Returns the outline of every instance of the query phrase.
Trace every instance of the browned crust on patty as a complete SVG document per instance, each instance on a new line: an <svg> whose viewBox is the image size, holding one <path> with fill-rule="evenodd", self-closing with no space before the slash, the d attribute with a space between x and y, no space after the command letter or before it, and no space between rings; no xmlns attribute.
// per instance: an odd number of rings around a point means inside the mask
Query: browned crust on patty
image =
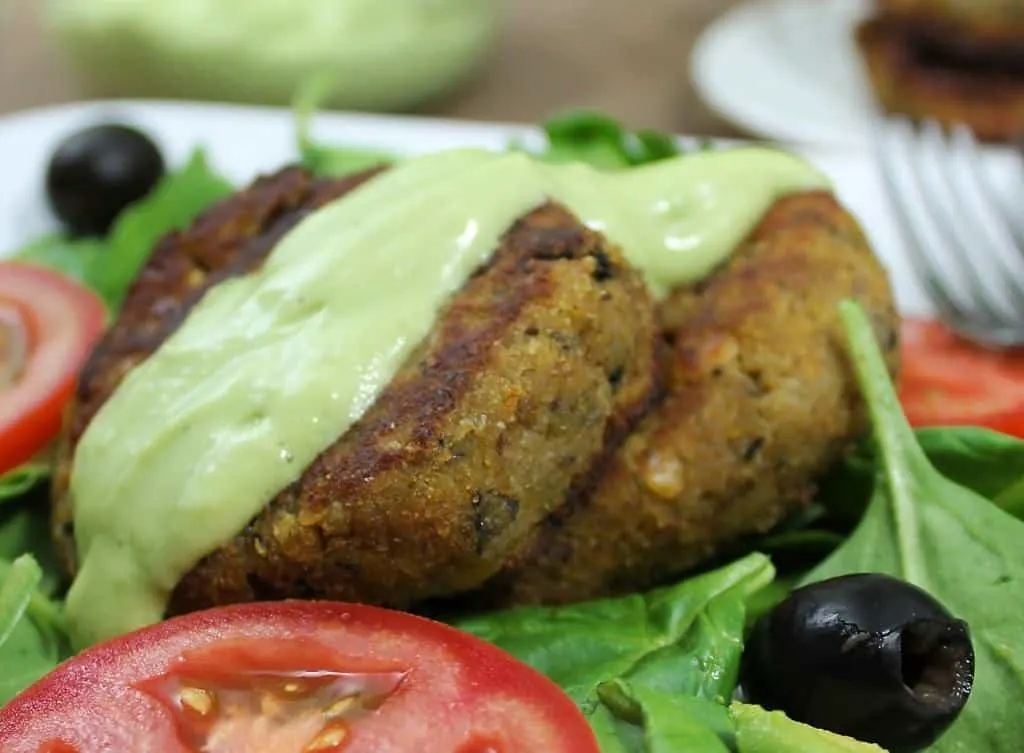
<svg viewBox="0 0 1024 753"><path fill-rule="evenodd" d="M661 317L672 351L666 375L668 395L615 454L592 495L570 515L554 514L527 555L512 562L479 596L490 604L570 602L645 588L692 567L741 535L765 531L811 500L815 478L837 461L851 440L867 429L866 415L847 357L837 303L855 297L868 311L891 367L896 370L898 321L887 277L853 218L827 193L810 193L779 200L725 267L703 282L674 292L661 306Z"/></svg>
<svg viewBox="0 0 1024 753"><path fill-rule="evenodd" d="M442 311L433 332L361 420L329 448L235 538L204 559L182 579L171 600L172 613L228 602L287 597L323 597L403 606L420 599L478 586L523 545L531 531L576 489L584 488L596 464L645 412L655 392L658 339L651 300L637 273L628 267L619 252L561 208L548 203L514 224L489 262ZM251 222L250 207L267 201L251 194L298 194L284 186L297 179L290 170L219 208L220 239L231 233L223 227L244 227L249 232L233 238L234 260L264 256L273 244L266 222ZM129 358L115 333L100 344L78 393L91 401L92 414L114 371L122 374L162 342L160 324ZM159 250L131 294L119 323L132 332L145 280L154 287L148 298L166 296L179 305L182 288L161 277ZM67 516L66 468L56 486L58 535ZM76 440L84 423L76 407L69 422ZM215 223L209 216L185 236ZM336 196L347 187L330 182ZM294 211L309 211L300 198Z"/></svg>
<svg viewBox="0 0 1024 753"><path fill-rule="evenodd" d="M312 210L349 191L376 173L372 170L342 181L316 180L301 168L287 168L273 175L258 179L248 190L235 195L204 212L186 229L168 234L159 241L125 297L120 314L97 343L79 375L74 398L65 415L55 465L53 485L53 524L58 556L67 571L73 573L77 567L71 526L73 514L66 492L69 484L72 452L90 422L130 370L141 362L171 335L208 289L221 280L256 269L279 238Z"/></svg>
<svg viewBox="0 0 1024 753"><path fill-rule="evenodd" d="M945 125L965 123L982 139L996 141L1011 140L1024 134L1024 75L1010 71L1004 73L974 70L953 65L940 65L924 61L920 56L906 26L885 17L875 17L864 22L857 28L856 41L861 51L871 83L882 106L890 113L907 115L916 119L932 118Z"/></svg>
<svg viewBox="0 0 1024 753"><path fill-rule="evenodd" d="M1024 6L1017 2L1016 9L995 4L991 5L981 1L968 4L960 0L953 2L949 0L875 0L878 14L919 26L943 29L980 44L1024 42Z"/></svg>

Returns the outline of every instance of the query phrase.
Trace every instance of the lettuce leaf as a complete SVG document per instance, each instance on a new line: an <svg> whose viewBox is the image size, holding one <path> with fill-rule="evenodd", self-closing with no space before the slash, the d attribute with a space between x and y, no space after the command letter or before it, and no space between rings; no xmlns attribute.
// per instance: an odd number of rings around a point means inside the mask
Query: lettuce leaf
<svg viewBox="0 0 1024 753"><path fill-rule="evenodd" d="M649 593L553 608L521 608L459 621L456 626L493 643L550 677L579 704L606 751L669 750L663 741L680 736L705 743L708 753L721 751L717 735L700 733L696 720L675 722L671 717L684 704L696 700L725 709L735 689L743 643L747 600L771 582L775 572L765 555L752 554L728 566Z"/></svg>

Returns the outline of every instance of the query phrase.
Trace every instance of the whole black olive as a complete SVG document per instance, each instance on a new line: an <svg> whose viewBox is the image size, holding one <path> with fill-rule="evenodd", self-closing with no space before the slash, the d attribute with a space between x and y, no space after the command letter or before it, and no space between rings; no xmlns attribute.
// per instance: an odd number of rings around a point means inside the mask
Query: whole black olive
<svg viewBox="0 0 1024 753"><path fill-rule="evenodd" d="M50 160L46 176L47 195L54 212L73 235L104 235L117 216L130 204L142 198L151 191L164 174L165 166L160 150L149 137L134 128L116 123L91 127L73 134L59 145Z"/></svg>
<svg viewBox="0 0 1024 753"><path fill-rule="evenodd" d="M949 727L968 701L974 678L974 653L967 624L957 619L925 591L898 579L878 574L854 574L819 582L796 590L757 622L744 651L741 670L742 690L754 703L786 713L798 721L884 747L891 753L911 753L929 746Z"/></svg>

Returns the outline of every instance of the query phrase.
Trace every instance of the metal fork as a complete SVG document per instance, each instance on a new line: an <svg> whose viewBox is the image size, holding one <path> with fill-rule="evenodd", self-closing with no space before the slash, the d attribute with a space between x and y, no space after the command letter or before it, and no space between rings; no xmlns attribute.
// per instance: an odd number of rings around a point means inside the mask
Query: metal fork
<svg viewBox="0 0 1024 753"><path fill-rule="evenodd" d="M945 324L964 336L987 347L1004 348L1024 345L1024 180L1016 197L1016 212L996 187L982 165L977 142L968 128L956 125L948 134L936 122L925 121L917 132L907 120L899 119L878 127L874 140L880 168L890 199L907 240L913 269Z"/></svg>

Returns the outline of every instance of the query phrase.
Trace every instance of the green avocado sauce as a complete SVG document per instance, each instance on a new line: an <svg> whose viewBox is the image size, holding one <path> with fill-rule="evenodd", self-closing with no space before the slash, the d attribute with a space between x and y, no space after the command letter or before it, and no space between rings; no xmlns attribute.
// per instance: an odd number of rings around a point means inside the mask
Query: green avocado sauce
<svg viewBox="0 0 1024 753"><path fill-rule="evenodd" d="M49 0L50 21L74 70L95 95L198 98L286 105L291 102L297 88L312 77L329 76L334 85L320 105L354 109L392 110L409 108L456 85L475 69L489 50L497 22L496 0L193 0Z"/></svg>
<svg viewBox="0 0 1024 753"><path fill-rule="evenodd" d="M546 165L522 153L453 150L409 160L305 218L279 242L259 271L212 288L162 347L128 375L85 431L74 457L71 486L80 569L66 602L74 641L84 645L161 620L172 588L200 559L234 537L260 510L362 415L433 326L438 311L491 254L515 220L551 196L621 246L659 296L681 283L701 278L723 261L780 195L829 185L822 175L797 157L772 149L746 148L688 155L621 172L600 172L582 164Z"/></svg>

